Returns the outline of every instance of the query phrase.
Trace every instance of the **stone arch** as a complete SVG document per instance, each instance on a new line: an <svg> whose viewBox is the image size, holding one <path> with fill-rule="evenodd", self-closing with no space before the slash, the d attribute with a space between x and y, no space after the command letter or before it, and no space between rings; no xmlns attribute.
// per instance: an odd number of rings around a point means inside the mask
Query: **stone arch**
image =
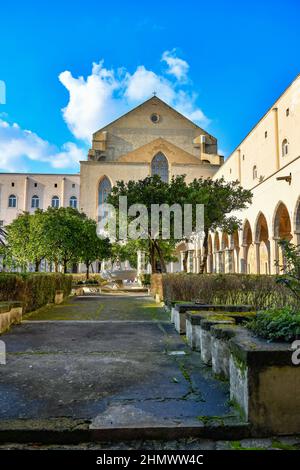
<svg viewBox="0 0 300 470"><path fill-rule="evenodd" d="M276 272L278 273L281 271L280 266L284 268L284 257L281 249L278 243L282 239L290 241L292 238L292 229L290 216L287 207L281 200L277 205L274 212L273 223L273 232L275 248L275 256Z"/></svg>
<svg viewBox="0 0 300 470"><path fill-rule="evenodd" d="M259 212L255 224L255 243L256 247L257 267L257 272L260 274L270 274L270 248L269 233L267 221L265 215L261 212Z"/></svg>
<svg viewBox="0 0 300 470"><path fill-rule="evenodd" d="M225 232L222 233L221 245L221 249L223 250L227 248L229 248L229 238L227 233Z"/></svg>
<svg viewBox="0 0 300 470"><path fill-rule="evenodd" d="M214 252L216 252L220 250L220 243L219 236L218 232L215 232L214 239Z"/></svg>
<svg viewBox="0 0 300 470"><path fill-rule="evenodd" d="M281 239L290 240L292 239L290 215L286 206L281 200L277 205L274 213L273 222L273 234L275 239Z"/></svg>

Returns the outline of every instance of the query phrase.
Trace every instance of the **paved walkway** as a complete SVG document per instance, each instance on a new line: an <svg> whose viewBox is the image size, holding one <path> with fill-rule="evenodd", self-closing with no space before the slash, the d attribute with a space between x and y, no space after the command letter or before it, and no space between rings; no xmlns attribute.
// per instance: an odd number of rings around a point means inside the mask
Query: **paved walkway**
<svg viewBox="0 0 300 470"><path fill-rule="evenodd" d="M1 367L0 384L0 420L11 423L17 420L42 420L57 419L86 420L92 428L103 428L165 424L173 426L206 424L212 421L234 418L234 412L228 405L228 385L212 379L210 370L201 364L199 354L189 350L184 341L175 331L165 311L157 305L148 296L105 295L94 297L81 297L70 299L60 306L47 307L36 312L20 325L14 327L7 333L1 336L7 347L7 364Z"/></svg>

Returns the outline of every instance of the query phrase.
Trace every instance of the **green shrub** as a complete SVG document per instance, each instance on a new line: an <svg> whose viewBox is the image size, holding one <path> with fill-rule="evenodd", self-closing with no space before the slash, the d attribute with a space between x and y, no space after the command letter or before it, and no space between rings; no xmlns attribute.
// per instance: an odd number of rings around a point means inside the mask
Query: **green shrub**
<svg viewBox="0 0 300 470"><path fill-rule="evenodd" d="M65 296L69 295L71 291L72 281L72 276L59 273L28 273L24 274L14 273L0 273L0 301L19 301L23 302L25 313L32 311L54 301L56 291L59 290L63 291Z"/></svg>
<svg viewBox="0 0 300 470"><path fill-rule="evenodd" d="M176 274L163 274L160 279L156 278L155 290L161 289L165 303L180 299L182 301L199 301L204 303L242 305L250 305L256 310L275 307L283 307L287 305L296 306L297 300L286 286L276 283L276 276L266 275L221 274L193 274L180 273ZM159 281L162 286L158 285Z"/></svg>
<svg viewBox="0 0 300 470"><path fill-rule="evenodd" d="M256 318L247 323L247 327L258 336L273 341L286 341L290 342L296 339L300 338L300 312L296 312L289 307L278 309L275 308L267 311L258 312Z"/></svg>

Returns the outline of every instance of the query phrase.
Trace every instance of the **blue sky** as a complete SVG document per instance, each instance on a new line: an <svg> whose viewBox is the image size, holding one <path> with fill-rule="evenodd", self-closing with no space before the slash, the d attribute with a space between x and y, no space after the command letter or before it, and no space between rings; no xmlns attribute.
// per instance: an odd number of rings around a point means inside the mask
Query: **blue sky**
<svg viewBox="0 0 300 470"><path fill-rule="evenodd" d="M184 1L120 1L108 2L84 0L41 2L28 1L2 2L0 13L0 79L6 83L6 104L0 104L0 170L8 171L78 172L78 159L85 158L91 132L151 96L154 87L159 96L169 102L218 138L220 148L227 156L300 71L300 2L296 0L276 1Z"/></svg>

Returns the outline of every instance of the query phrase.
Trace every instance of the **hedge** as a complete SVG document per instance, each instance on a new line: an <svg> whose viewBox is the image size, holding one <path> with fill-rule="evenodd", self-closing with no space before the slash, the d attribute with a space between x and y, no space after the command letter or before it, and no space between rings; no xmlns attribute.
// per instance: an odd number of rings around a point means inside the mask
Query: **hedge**
<svg viewBox="0 0 300 470"><path fill-rule="evenodd" d="M204 303L242 305L250 305L257 309L264 309L270 307L282 307L288 305L295 305L295 299L286 287L276 283L276 276L268 275L219 274L194 274L179 273L175 274L152 275L152 290L153 294L158 293L165 303L177 301L199 301Z"/></svg>
<svg viewBox="0 0 300 470"><path fill-rule="evenodd" d="M22 301L24 308L24 312L29 312L37 309L49 303L54 303L55 293L58 290L62 290L65 296L70 295L72 284L72 276L59 273L28 273L24 274L10 273L0 273L0 301Z"/></svg>

